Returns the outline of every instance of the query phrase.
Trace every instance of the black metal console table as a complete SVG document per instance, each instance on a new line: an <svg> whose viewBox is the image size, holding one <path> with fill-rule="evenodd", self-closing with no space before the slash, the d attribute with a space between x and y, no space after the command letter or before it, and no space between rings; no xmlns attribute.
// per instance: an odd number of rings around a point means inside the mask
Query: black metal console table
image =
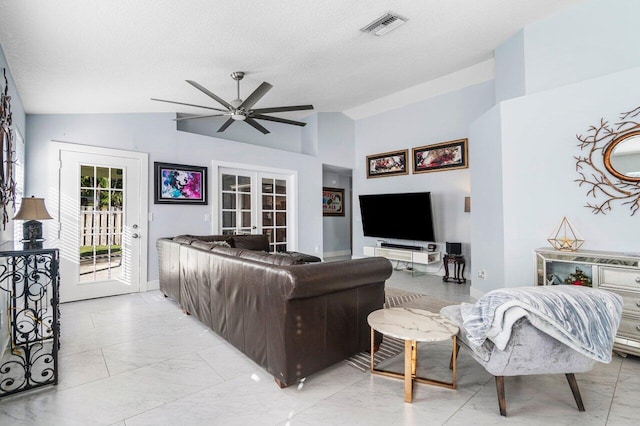
<svg viewBox="0 0 640 426"><path fill-rule="evenodd" d="M6 292L7 304L0 307L7 320L7 333L0 332L1 343L0 362L0 397L6 396L42 386L58 383L59 317L59 250L51 248L24 248L21 243L5 242L0 245L0 292Z"/></svg>

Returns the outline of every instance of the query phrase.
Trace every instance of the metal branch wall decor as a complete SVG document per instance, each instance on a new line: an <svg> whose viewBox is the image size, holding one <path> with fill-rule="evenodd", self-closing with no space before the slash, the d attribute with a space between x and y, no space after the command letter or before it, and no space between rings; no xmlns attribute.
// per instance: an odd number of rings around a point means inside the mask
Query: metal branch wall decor
<svg viewBox="0 0 640 426"><path fill-rule="evenodd" d="M576 163L576 170L581 177L575 181L581 186L588 187L587 196L595 200L584 205L595 214L611 212L613 203L619 203L623 206L628 207L632 216L636 214L640 209L640 106L630 111L621 114L620 121L611 124L602 117L599 124L590 127L585 134L575 135L580 142L579 146L583 154L575 157Z"/></svg>
<svg viewBox="0 0 640 426"><path fill-rule="evenodd" d="M14 177L15 154L13 145L14 137L12 123L11 98L8 94L8 81L6 75L6 69L3 67L4 88L0 96L0 136L1 140L0 155L0 207L2 218L2 225L4 230L9 220L8 206L11 203L15 209L15 201L16 185Z"/></svg>

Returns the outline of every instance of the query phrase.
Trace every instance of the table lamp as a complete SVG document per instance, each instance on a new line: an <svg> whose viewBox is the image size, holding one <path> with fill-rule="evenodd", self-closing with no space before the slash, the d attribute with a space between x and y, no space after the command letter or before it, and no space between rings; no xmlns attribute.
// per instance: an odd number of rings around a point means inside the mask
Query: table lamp
<svg viewBox="0 0 640 426"><path fill-rule="evenodd" d="M34 247L38 244L41 248L41 244L44 241L42 229L42 223L38 220L52 219L46 208L43 198L37 198L33 197L27 198L23 198L20 208L18 212L13 219L16 220L26 220L23 224L23 238L22 242Z"/></svg>

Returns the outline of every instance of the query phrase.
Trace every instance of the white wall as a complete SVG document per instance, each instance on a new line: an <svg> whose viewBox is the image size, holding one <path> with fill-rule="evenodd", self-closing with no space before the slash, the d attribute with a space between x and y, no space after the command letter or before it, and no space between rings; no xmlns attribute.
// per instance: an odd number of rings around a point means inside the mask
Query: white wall
<svg viewBox="0 0 640 426"><path fill-rule="evenodd" d="M58 166L49 162L47 157L48 145L51 140L150 153L149 182L153 182L153 162L157 161L206 166L210 166L213 160L288 169L298 171L298 251L310 253L322 253L322 218L320 197L322 182L322 165L316 157L183 132L176 131L173 114L85 114L81 115L29 115L27 119L28 146L27 155L28 172L27 186L29 193L45 195L56 186L47 180L47 169ZM158 274L155 242L157 238L187 233L194 234L209 234L218 229L216 222L204 222L204 215L208 212L215 219L211 206L153 205L153 193L150 189L149 200L149 211L155 218L149 223L148 248L148 276L150 281L157 279ZM215 197L215 189L210 187L209 197Z"/></svg>
<svg viewBox="0 0 640 426"><path fill-rule="evenodd" d="M363 236L359 205L357 201L359 194L414 192L431 191L436 239L443 251L445 241L462 242L464 251L470 264L469 245L471 241L470 214L464 212L464 197L471 194L473 203L474 194L471 193L470 170L477 166L472 156L469 169L366 179L366 155L404 149L408 149L411 158L411 148L468 137L470 123L494 105L494 82L485 82L388 112L356 121L355 132L355 167L353 177L354 198L353 227L354 236L353 245L354 256L362 256L363 246L376 244L376 239ZM420 246L427 243L414 242ZM405 240L405 245L414 243ZM411 167L410 157L407 166Z"/></svg>

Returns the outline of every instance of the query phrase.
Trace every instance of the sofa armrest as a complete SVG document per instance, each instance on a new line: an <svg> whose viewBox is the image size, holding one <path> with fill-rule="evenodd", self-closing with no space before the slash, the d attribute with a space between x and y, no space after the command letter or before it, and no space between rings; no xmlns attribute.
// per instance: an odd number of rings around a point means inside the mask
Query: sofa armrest
<svg viewBox="0 0 640 426"><path fill-rule="evenodd" d="M289 294L283 296L288 300L307 298L336 292L361 286L386 281L392 274L392 265L390 261L381 257L368 258L336 262L316 263L286 267L291 276L294 285Z"/></svg>

